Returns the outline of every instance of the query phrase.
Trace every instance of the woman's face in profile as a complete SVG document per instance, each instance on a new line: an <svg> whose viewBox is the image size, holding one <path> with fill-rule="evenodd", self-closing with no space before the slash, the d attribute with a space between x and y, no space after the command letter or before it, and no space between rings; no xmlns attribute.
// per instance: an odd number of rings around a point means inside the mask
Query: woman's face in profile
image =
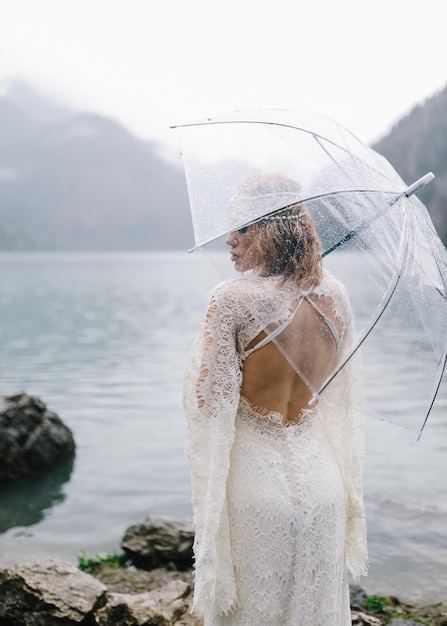
<svg viewBox="0 0 447 626"><path fill-rule="evenodd" d="M253 241L254 235L253 227L249 226L236 231L231 232L226 239L226 244L230 246L231 260L234 264L236 271L241 272L249 271L255 264L255 260L253 257L253 253L249 253L249 250Z"/></svg>

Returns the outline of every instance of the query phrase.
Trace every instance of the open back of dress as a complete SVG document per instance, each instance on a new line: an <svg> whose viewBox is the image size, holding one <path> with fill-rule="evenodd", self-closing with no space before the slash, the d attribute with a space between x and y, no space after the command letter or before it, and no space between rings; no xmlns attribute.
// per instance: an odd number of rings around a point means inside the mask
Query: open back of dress
<svg viewBox="0 0 447 626"><path fill-rule="evenodd" d="M334 372L341 360L340 345L345 330L343 320L332 297L323 294L316 290L302 293L289 303L289 316L284 320L267 323L263 318L262 303L253 302L254 315L265 324L264 330L266 337L245 353L245 358L272 340L283 355L312 392L314 402L318 397L318 393L330 376Z"/></svg>

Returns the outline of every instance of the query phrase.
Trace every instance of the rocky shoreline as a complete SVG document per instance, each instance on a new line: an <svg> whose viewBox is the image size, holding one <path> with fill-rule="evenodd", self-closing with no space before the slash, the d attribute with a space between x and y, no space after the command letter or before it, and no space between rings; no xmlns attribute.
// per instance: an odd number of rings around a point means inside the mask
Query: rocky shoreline
<svg viewBox="0 0 447 626"><path fill-rule="evenodd" d="M191 520L163 517L151 517L127 529L121 543L122 553L117 555L105 555L92 558L79 557L79 567L62 561L50 560L37 563L23 564L0 570L0 626L203 626L203 620L190 613L193 591L192 550L193 533ZM351 591L352 626L417 626L421 624L428 626L447 626L447 605L439 604L426 606L405 604L393 597L383 598L368 596L360 587L353 585Z"/></svg>
<svg viewBox="0 0 447 626"><path fill-rule="evenodd" d="M394 597L380 598L373 596L368 597L361 587L354 585L351 589L351 613L353 626L419 626L423 623L427 626L447 626L447 604L414 605L403 603ZM94 576L109 588L110 593L139 594L143 589L152 591L163 587L172 581L180 580L193 587L193 575L192 570L182 571L169 571L165 569L156 569L149 571L140 570L132 566L126 568L104 565L99 567ZM173 626L203 626L202 620L188 613L191 597L187 599L188 609L179 621L173 622Z"/></svg>
<svg viewBox="0 0 447 626"><path fill-rule="evenodd" d="M0 571L0 626L203 626L203 620L190 612L193 586L193 574L191 569L179 571L162 568L143 570L132 565L122 566L99 564L92 574L88 574L69 564L60 561L50 560L42 563L17 566ZM421 626L445 626L447 622L447 605L415 606L399 602L397 598L379 598L366 595L360 587L352 586L351 591L351 613L353 626Z"/></svg>

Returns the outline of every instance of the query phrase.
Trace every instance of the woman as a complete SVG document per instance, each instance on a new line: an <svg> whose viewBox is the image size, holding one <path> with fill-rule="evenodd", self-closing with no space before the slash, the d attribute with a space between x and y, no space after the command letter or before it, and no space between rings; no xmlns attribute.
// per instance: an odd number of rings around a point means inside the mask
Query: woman
<svg viewBox="0 0 447 626"><path fill-rule="evenodd" d="M297 204L228 235L227 242L236 270L250 275L221 284L215 289L186 371L184 404L188 422L188 457L190 462L195 530L195 592L193 610L205 616L205 626L344 626L351 625L347 568L355 577L366 573L366 538L362 491L362 422L356 406L361 397L352 364L346 365L317 400L312 396L350 350L352 330L350 309L343 286L322 268L320 244L311 218L303 204Z"/></svg>

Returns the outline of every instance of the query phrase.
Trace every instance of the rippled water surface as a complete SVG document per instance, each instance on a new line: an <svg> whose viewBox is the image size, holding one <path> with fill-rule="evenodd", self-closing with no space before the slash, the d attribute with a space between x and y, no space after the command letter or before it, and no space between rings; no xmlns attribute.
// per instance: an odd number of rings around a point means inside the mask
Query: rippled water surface
<svg viewBox="0 0 447 626"><path fill-rule="evenodd" d="M0 255L1 290L0 295L0 393L8 394L23 390L40 396L73 430L77 446L75 460L44 479L0 489L0 565L49 556L76 562L76 555L118 551L125 528L151 514L191 515L188 469L184 455L185 430L181 399L184 363L206 304L207 290L220 279L204 258L178 253L106 254L10 254ZM436 408L420 443L413 433L372 418L367 420L367 451L365 487L369 532L370 576L361 583L371 593L392 593L408 599L446 600L447 591L447 395L444 383ZM402 411L413 400L408 396L395 399ZM377 382L380 378L380 361L377 365Z"/></svg>

